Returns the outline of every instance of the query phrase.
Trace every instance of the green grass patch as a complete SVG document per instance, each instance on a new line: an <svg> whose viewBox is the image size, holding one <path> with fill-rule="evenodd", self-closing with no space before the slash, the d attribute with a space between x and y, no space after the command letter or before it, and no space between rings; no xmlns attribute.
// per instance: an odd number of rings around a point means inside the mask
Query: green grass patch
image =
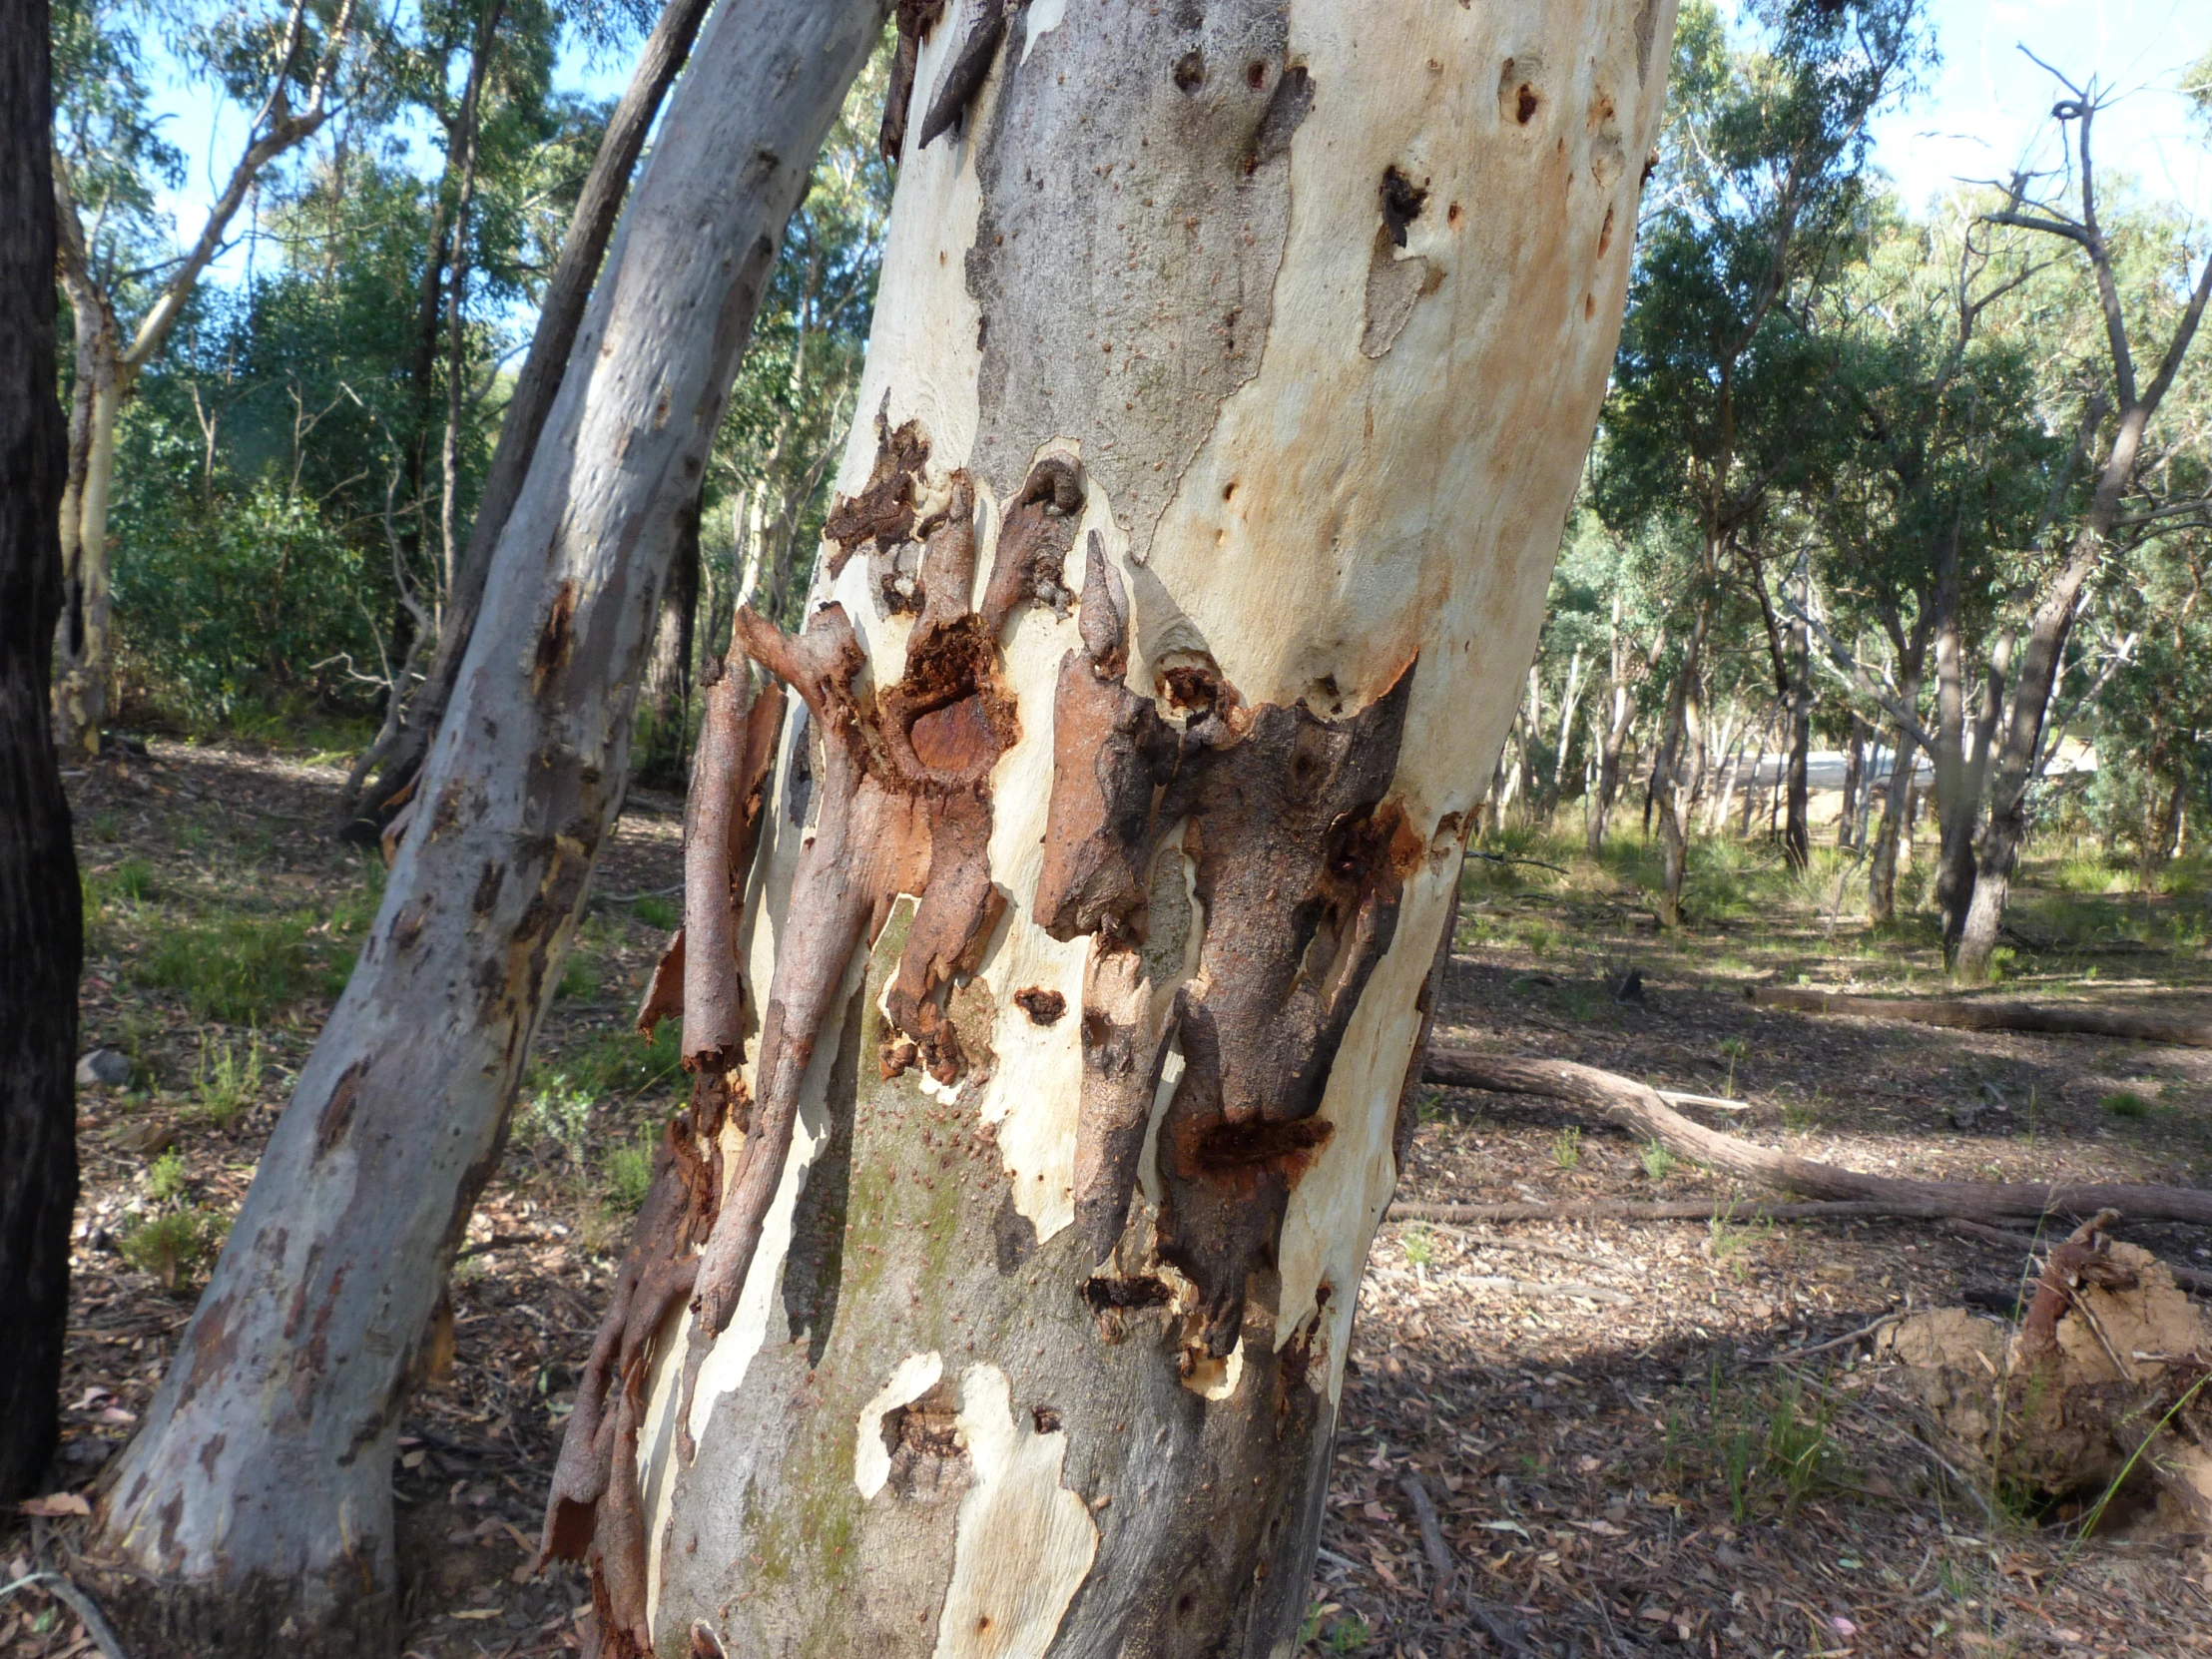
<svg viewBox="0 0 2212 1659"><path fill-rule="evenodd" d="M2153 1109L2152 1103L2139 1093L2123 1090L2105 1094L2099 1101L2101 1109L2110 1116L2128 1120L2140 1120L2148 1117Z"/></svg>
<svg viewBox="0 0 2212 1659"><path fill-rule="evenodd" d="M339 967L309 934L310 918L303 913L227 911L204 920L160 928L134 970L141 984L179 992L196 1018L261 1025L299 999L314 994L336 994L351 963Z"/></svg>

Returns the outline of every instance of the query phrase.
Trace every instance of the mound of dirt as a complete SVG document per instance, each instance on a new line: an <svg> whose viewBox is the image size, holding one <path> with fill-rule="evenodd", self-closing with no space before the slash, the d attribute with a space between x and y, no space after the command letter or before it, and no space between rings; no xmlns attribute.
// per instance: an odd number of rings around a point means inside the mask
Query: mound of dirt
<svg viewBox="0 0 2212 1659"><path fill-rule="evenodd" d="M2201 1546L2212 1531L2212 1325L2176 1286L2167 1267L2148 1252L2105 1237L2101 1217L2049 1251L2027 1317L2016 1327L1950 1307L1913 1316L1883 1332L1877 1347L1927 1411L1940 1450L2034 1512L2066 1517L2086 1513L2088 1525Z"/></svg>

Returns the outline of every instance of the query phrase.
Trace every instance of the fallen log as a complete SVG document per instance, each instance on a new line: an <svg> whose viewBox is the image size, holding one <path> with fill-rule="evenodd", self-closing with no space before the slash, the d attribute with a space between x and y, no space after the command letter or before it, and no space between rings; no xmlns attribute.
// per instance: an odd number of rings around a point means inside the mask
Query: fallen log
<svg viewBox="0 0 2212 1659"><path fill-rule="evenodd" d="M1893 1219L1899 1214L1893 1206L1877 1202L1778 1203L1740 1197L1714 1200L1649 1201L1610 1200L1482 1203L1398 1201L1389 1206L1384 1219L1391 1222L1421 1221L1442 1224L1602 1220L1636 1221L1787 1220Z"/></svg>
<svg viewBox="0 0 2212 1659"><path fill-rule="evenodd" d="M2089 1034L2200 1048L2212 1047L2212 1024L2083 1007L1959 998L1898 998L1859 996L1800 987L1756 986L1747 988L1747 997L1757 1006L1807 1013L1831 1014L1968 1030L2000 1030L2044 1034Z"/></svg>
<svg viewBox="0 0 2212 1659"><path fill-rule="evenodd" d="M1695 1123L1670 1108L1652 1089L1635 1080L1571 1062L1514 1058L1432 1043L1423 1069L1424 1082L1566 1100L1725 1176L1796 1193L1809 1199L1880 1205L1879 1214L1994 1222L2006 1219L2070 1214L2088 1216L2108 1207L2135 1221L2177 1221L2212 1226L2212 1192L2152 1185L1917 1181L1863 1174L1773 1149Z"/></svg>

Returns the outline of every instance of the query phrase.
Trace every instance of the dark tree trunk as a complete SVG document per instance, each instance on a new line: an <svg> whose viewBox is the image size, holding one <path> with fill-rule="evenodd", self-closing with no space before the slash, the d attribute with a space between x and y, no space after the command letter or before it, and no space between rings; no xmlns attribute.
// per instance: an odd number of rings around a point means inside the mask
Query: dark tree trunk
<svg viewBox="0 0 2212 1659"><path fill-rule="evenodd" d="M639 767L640 777L651 784L682 786L693 675L694 640L701 585L701 501L696 495L690 506L678 516L672 567L664 592L645 687L649 713L646 741Z"/></svg>
<svg viewBox="0 0 2212 1659"><path fill-rule="evenodd" d="M47 0L24 0L0 10L0 224L10 228L0 240L0 1327L7 1353L0 1365L0 1502L32 1493L54 1452L69 1280L69 1242L78 1185L73 1074L83 925L68 806L61 785L48 715L48 686L61 597L59 514L66 462L66 430L57 397L54 278L57 234L51 173L51 65Z"/></svg>
<svg viewBox="0 0 2212 1659"><path fill-rule="evenodd" d="M1867 761L1867 748L1860 719L1855 713L1852 717L1841 803L1837 827L1838 847L1848 849L1856 843L1860 804Z"/></svg>

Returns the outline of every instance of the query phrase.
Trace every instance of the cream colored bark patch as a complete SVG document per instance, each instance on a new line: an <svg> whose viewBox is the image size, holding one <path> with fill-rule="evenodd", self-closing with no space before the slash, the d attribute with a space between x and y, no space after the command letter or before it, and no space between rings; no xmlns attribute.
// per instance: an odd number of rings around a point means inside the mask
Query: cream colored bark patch
<svg viewBox="0 0 2212 1659"><path fill-rule="evenodd" d="M977 1365L964 1373L959 1422L975 1477L960 1501L954 1567L939 1625L935 1659L1035 1659L1046 1652L1097 1551L1098 1533L1083 1498L1059 1485L1067 1435L1056 1427L1040 1431L1041 1411L1027 1406L1014 1413L1007 1375L992 1365Z"/></svg>
<svg viewBox="0 0 2212 1659"><path fill-rule="evenodd" d="M854 1480L862 1499L872 1499L889 1480L890 1454L882 1438L882 1419L889 1411L912 1402L937 1384L942 1375L941 1355L933 1351L908 1355L894 1370L890 1379L857 1414L855 1429Z"/></svg>

